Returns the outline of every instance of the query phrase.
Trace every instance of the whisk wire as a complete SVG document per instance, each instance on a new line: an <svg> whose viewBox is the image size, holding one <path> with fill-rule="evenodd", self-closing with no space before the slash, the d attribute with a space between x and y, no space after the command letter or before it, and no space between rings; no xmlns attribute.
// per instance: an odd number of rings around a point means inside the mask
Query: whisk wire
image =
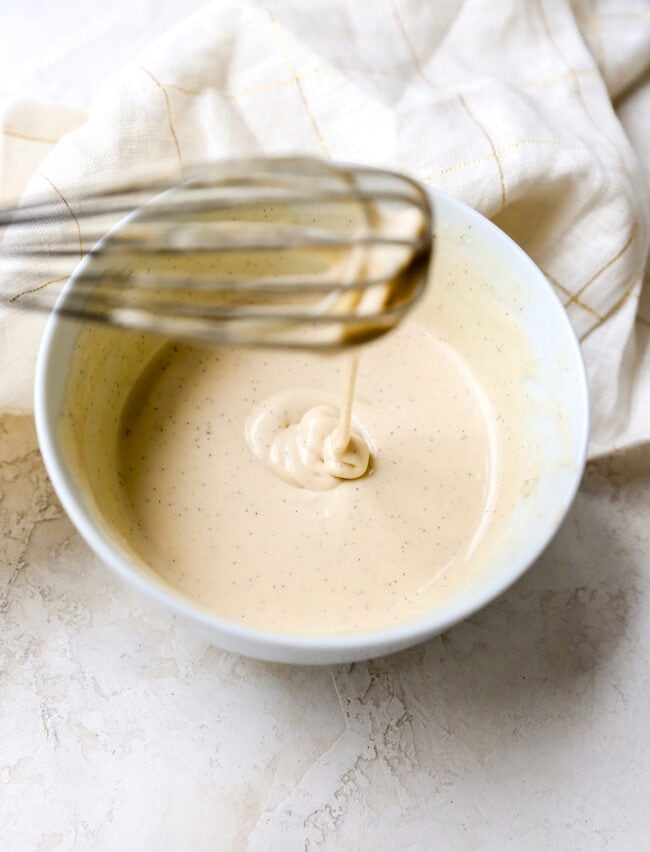
<svg viewBox="0 0 650 852"><path fill-rule="evenodd" d="M431 247L431 209L425 192L418 184L401 175L363 167L345 167L315 160L286 158L228 162L195 167L179 183L159 174L91 188L66 201L47 199L0 211L0 301L105 324L215 342L329 348L361 342L389 331L420 297L426 283ZM79 258L82 231L84 244L95 246L82 258L69 283L64 284ZM53 280L26 287L30 273ZM69 231L71 208L80 234Z"/></svg>

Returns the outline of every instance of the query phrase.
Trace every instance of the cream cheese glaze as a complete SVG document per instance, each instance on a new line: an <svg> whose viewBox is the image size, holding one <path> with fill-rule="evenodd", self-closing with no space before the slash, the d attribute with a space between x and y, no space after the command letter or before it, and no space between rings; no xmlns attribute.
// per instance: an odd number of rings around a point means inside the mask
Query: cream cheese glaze
<svg viewBox="0 0 650 852"><path fill-rule="evenodd" d="M256 407L246 421L246 437L253 454L286 481L299 487L316 490L327 490L336 486L343 480L352 480L363 476L368 470L371 454L369 437L365 436L362 425L352 423L352 413L358 357L354 354L350 359L342 401L335 395L328 396L309 388L292 389L274 395Z"/></svg>
<svg viewBox="0 0 650 852"><path fill-rule="evenodd" d="M91 487L106 507L113 500L112 521L123 542L167 584L217 616L261 629L304 634L367 632L414 620L430 612L484 570L521 495L529 471L524 425L530 357L516 322L501 308L482 273L461 245L447 237L447 251L438 254L432 281L422 304L395 332L363 349L351 427L354 453L345 459L327 451L339 422L347 358L172 344L159 348L132 389L119 424L115 460L104 463L92 429L83 430L81 411L93 417L87 377L71 378L71 395L77 394L76 421L65 425L86 461L93 459ZM340 482L334 466L349 463L354 474L364 467L363 444L369 448L369 469L359 478Z"/></svg>
<svg viewBox="0 0 650 852"><path fill-rule="evenodd" d="M140 548L159 572L224 616L271 629L290 628L301 632L367 628L368 624L401 621L433 602L442 587L464 575L487 518L494 514L493 499L499 463L491 437L493 418L489 402L454 352L413 323L398 330L394 339L364 352L357 417L375 446L372 475L325 490L294 486L253 457L243 433L249 411L285 387L311 385L309 394L296 393L292 400L309 409L332 406L328 428L337 424L341 396L335 390L346 367L330 359L240 350L219 350L177 345L162 351L126 409L119 451L124 485L142 540Z"/></svg>

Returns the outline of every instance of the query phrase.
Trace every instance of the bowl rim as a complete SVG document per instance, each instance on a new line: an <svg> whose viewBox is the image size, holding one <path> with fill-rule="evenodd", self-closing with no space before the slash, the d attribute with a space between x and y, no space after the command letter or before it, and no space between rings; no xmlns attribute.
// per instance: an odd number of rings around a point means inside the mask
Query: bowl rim
<svg viewBox="0 0 650 852"><path fill-rule="evenodd" d="M589 439L589 399L586 369L577 337L557 293L541 270L514 240L479 212L443 191L427 187L433 204L438 199L469 220L479 218L481 225L501 248L521 260L541 287L546 288L566 334L567 351L572 353L572 363L579 385L576 423L579 431L574 466L566 491L563 508L541 534L531 536L530 545L519 559L497 571L489 581L459 592L451 599L451 604L423 617L391 627L364 633L310 634L280 633L247 626L221 618L160 582L147 578L143 572L121 554L88 515L76 495L79 491L57 438L59 414L49 402L48 375L53 366L62 335L75 332L72 324L62 325L65 319L53 313L49 316L39 348L35 372L34 407L37 437L45 466L55 491L71 521L84 540L101 560L130 584L172 611L207 629L218 646L262 659L307 664L366 659L412 645L443 632L493 601L521 577L535 562L556 534L572 504L580 484L585 466ZM88 254L80 262L58 298L63 300L88 259ZM96 249L116 229L124 223L122 219L97 244Z"/></svg>

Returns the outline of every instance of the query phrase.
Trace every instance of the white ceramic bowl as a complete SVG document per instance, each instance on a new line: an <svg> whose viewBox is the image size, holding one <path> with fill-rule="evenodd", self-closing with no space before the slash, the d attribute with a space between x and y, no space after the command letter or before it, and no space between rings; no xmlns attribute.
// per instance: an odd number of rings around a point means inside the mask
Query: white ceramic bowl
<svg viewBox="0 0 650 852"><path fill-rule="evenodd" d="M547 418L540 428L538 476L534 488L513 515L503 548L484 572L424 619L379 632L318 637L265 632L219 619L180 595L127 553L103 515L101 497L90 495L69 461L59 426L66 403L66 385L80 325L51 316L39 352L35 389L36 426L42 454L55 490L76 528L102 561L149 596L202 629L208 639L220 647L262 659L299 664L312 664L354 661L393 652L433 636L475 612L510 586L537 558L552 538L573 500L583 472L588 440L588 399L585 373L580 350L564 309L543 274L515 243L480 214L438 191L432 191L436 234L446 228L467 230L482 267L495 269L491 282L503 303L512 297L511 281L519 282L526 297L517 304L518 321L537 363L539 388L553 399L552 409L562 415Z"/></svg>

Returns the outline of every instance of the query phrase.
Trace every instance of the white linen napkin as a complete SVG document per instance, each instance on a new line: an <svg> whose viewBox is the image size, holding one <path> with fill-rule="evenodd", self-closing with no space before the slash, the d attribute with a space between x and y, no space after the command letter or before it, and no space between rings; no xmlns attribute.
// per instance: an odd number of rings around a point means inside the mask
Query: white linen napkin
<svg viewBox="0 0 650 852"><path fill-rule="evenodd" d="M111 77L97 94L88 116L76 109L12 101L0 108L0 200L7 202L25 189L25 198L47 194L64 198L98 175L110 176L159 158L181 169L194 162L222 157L299 152L395 168L446 191L482 211L521 244L553 283L583 344L592 395L592 456L650 439L650 281L642 292L648 249L650 7L645 0L523 0L439 0L331 0L326 4L307 4L285 0L221 0L203 8L160 39L136 62ZM32 376L43 319L3 307L0 311L0 410L31 411ZM68 227L85 251L83 223L71 201Z"/></svg>

